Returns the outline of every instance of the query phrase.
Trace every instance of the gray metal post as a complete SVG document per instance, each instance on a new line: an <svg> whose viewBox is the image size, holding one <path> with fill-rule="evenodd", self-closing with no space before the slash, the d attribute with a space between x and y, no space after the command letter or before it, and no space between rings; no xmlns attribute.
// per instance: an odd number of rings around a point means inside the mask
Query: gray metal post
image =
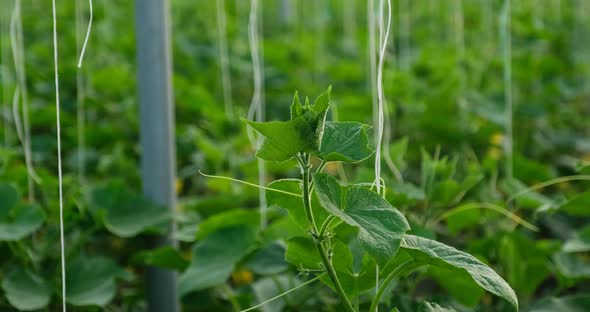
<svg viewBox="0 0 590 312"><path fill-rule="evenodd" d="M174 185L176 168L175 159L174 121L173 96L171 77L171 58L169 12L169 0L135 0L135 7L137 62L137 75L140 112L140 138L142 149L142 159L141 164L143 188L144 194L154 201L173 211L176 199ZM148 312L174 312L179 311L177 292L176 274L172 271L156 268L149 268L147 276L147 290ZM157 237L153 243L153 248L176 244L170 237L175 227L171 223L169 236Z"/></svg>

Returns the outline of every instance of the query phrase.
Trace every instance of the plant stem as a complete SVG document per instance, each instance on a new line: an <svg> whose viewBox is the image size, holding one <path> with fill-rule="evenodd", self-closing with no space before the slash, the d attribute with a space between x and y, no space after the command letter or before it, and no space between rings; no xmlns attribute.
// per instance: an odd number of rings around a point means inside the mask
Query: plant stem
<svg viewBox="0 0 590 312"><path fill-rule="evenodd" d="M413 260L408 260L410 261L405 262L400 265L393 271L387 276L379 288L371 304L369 312L373 312L377 311L377 308L381 297L391 281L396 277L407 269L413 264Z"/></svg>
<svg viewBox="0 0 590 312"><path fill-rule="evenodd" d="M301 162L303 179L303 197L304 207L306 215L308 221L312 227L314 234L317 234L317 226L314 219L313 211L311 206L310 179L310 171L311 171L308 158L304 156L304 160Z"/></svg>
<svg viewBox="0 0 590 312"><path fill-rule="evenodd" d="M345 292L340 282L326 250L324 245L322 243L322 239L318 235L318 229L314 219L313 212L311 205L311 188L310 181L311 167L309 161L309 154L304 154L298 159L301 167L303 179L303 200L306 217L312 228L312 232L313 240L321 256L325 268L333 284L345 307L347 312L356 312Z"/></svg>
<svg viewBox="0 0 590 312"><path fill-rule="evenodd" d="M319 232L318 236L322 239L325 236L330 224L331 224L335 217L333 215L329 215L325 220L322 225Z"/></svg>

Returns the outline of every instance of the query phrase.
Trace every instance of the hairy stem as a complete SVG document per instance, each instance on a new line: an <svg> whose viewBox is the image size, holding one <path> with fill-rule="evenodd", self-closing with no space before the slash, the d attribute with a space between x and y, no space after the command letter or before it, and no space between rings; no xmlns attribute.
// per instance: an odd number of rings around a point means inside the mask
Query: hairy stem
<svg viewBox="0 0 590 312"><path fill-rule="evenodd" d="M318 235L318 229L314 219L311 203L311 187L310 183L311 177L311 167L309 161L309 154L304 154L298 158L301 167L303 179L303 199L304 207L307 219L310 224L314 242L321 256L323 264L333 284L345 307L347 312L356 312L345 292L332 265L331 260L325 247L322 242L322 240Z"/></svg>

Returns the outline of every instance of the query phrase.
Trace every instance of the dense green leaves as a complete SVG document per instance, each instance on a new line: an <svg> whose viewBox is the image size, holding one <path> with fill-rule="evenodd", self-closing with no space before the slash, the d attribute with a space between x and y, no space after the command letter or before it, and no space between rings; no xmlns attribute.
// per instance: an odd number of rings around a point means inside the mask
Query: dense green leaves
<svg viewBox="0 0 590 312"><path fill-rule="evenodd" d="M370 126L355 122L336 122L326 121L319 153L318 151L316 155L325 161L335 161L358 162L363 160L371 156L373 152L369 145L368 136L366 131Z"/></svg>
<svg viewBox="0 0 590 312"><path fill-rule="evenodd" d="M104 306L111 302L115 295L116 289L115 278L124 278L128 275L111 259L100 257L81 257L68 264L67 271L66 290L68 303L79 306L93 305L96 306Z"/></svg>
<svg viewBox="0 0 590 312"><path fill-rule="evenodd" d="M7 299L12 306L23 311L28 311L41 309L45 307L49 304L51 295L51 289L47 282L40 277L28 271L18 268L6 275L2 282L2 288L5 293Z"/></svg>
<svg viewBox="0 0 590 312"><path fill-rule="evenodd" d="M195 244L193 248L193 255L191 264L187 270L181 275L179 282L179 290L181 295L219 285L225 282L230 276L236 264L246 255L250 252L256 239L256 234L255 229L251 227L239 226L240 227L225 228L211 234Z"/></svg>
<svg viewBox="0 0 590 312"><path fill-rule="evenodd" d="M405 235L401 245L403 249L411 255L416 262L437 266L454 270L465 270L479 286L496 295L505 299L518 309L518 300L513 290L496 272L474 257L466 253L436 241L412 235Z"/></svg>
<svg viewBox="0 0 590 312"><path fill-rule="evenodd" d="M326 210L348 224L359 229L358 236L362 245L367 251L379 264L384 265L394 256L399 248L403 234L410 229L408 222L402 214L378 194L365 188L357 187L342 187L336 179L326 174L321 173L314 175L315 189L321 204Z"/></svg>

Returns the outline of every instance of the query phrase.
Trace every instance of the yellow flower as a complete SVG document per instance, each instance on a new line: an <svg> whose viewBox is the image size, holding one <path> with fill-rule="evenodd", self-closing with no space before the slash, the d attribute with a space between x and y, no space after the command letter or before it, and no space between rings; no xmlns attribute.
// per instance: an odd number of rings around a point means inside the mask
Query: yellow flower
<svg viewBox="0 0 590 312"><path fill-rule="evenodd" d="M490 138L490 143L494 145L499 146L503 143L504 139L504 135L502 133L496 132L498 133L494 133Z"/></svg>
<svg viewBox="0 0 590 312"><path fill-rule="evenodd" d="M176 194L180 194L182 191L183 187L183 183L181 179L176 178L175 183L175 188Z"/></svg>
<svg viewBox="0 0 590 312"><path fill-rule="evenodd" d="M244 285L252 283L253 279L253 273L250 271L245 269L241 269L232 273L232 281L237 285Z"/></svg>
<svg viewBox="0 0 590 312"><path fill-rule="evenodd" d="M488 151L488 153L489 157L495 160L497 160L501 158L502 154L502 149L501 149L497 147L491 147Z"/></svg>

